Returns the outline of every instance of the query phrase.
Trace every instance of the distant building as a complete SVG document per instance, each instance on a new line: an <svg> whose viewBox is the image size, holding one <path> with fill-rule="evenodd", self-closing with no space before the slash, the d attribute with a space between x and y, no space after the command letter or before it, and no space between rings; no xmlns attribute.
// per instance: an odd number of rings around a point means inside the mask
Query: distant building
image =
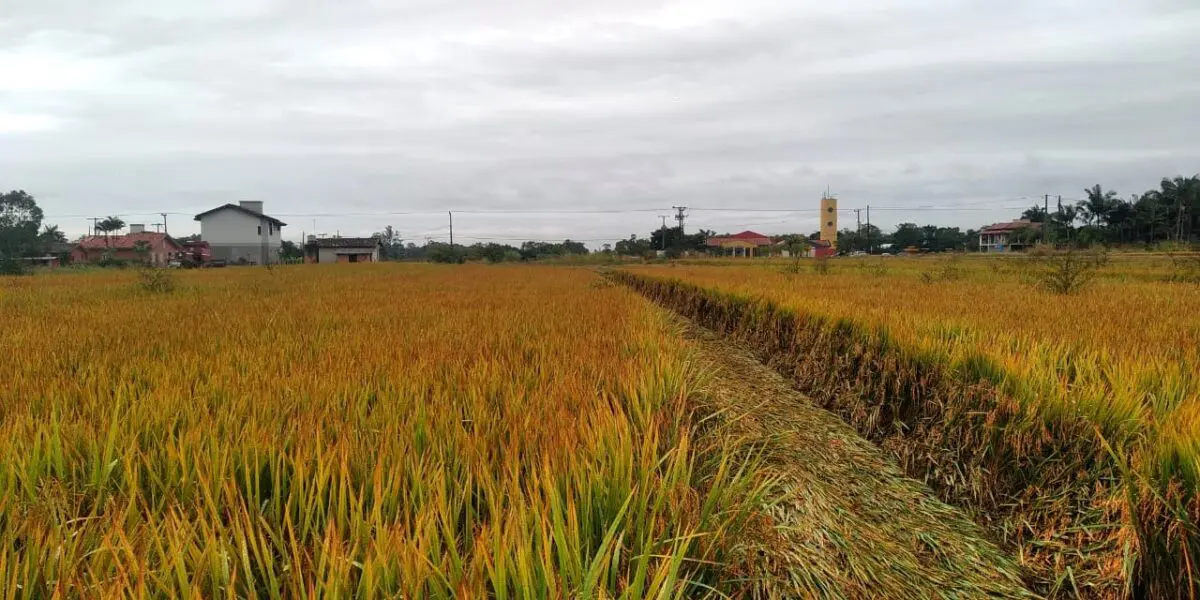
<svg viewBox="0 0 1200 600"><path fill-rule="evenodd" d="M813 258L823 258L835 256L837 252L833 242L823 239L809 240L810 246L806 253L806 257Z"/></svg>
<svg viewBox="0 0 1200 600"><path fill-rule="evenodd" d="M278 219L263 214L263 201L243 201L236 205L227 204L196 215L194 219L201 222L201 240L209 244L212 260L223 260L228 263L273 264L279 263L282 244L281 229L287 225Z"/></svg>
<svg viewBox="0 0 1200 600"><path fill-rule="evenodd" d="M156 266L165 266L182 251L182 247L166 233L146 232L143 225L131 224L129 234L104 236L96 235L83 238L71 251L71 261L80 263L97 262L107 256L118 260L131 261L145 260ZM140 252L138 248L145 248L145 252Z"/></svg>
<svg viewBox="0 0 1200 600"><path fill-rule="evenodd" d="M1017 232L1024 230L1040 231L1042 224L1023 219L1014 221L992 224L980 230L979 235L979 252L1004 252L1022 249L1030 244L1027 240L1019 239Z"/></svg>
<svg viewBox="0 0 1200 600"><path fill-rule="evenodd" d="M310 236L304 247L306 264L325 263L347 263L376 262L380 261L381 242L378 237L356 238L343 237L323 238L318 238Z"/></svg>
<svg viewBox="0 0 1200 600"><path fill-rule="evenodd" d="M19 258L18 260L31 267L44 268L57 268L62 265L59 256L40 256L38 257L33 257Z"/></svg>
<svg viewBox="0 0 1200 600"><path fill-rule="evenodd" d="M208 242L191 240L191 241L182 242L184 257L190 260L196 265L203 265L211 262L212 258L212 252L211 247Z"/></svg>
<svg viewBox="0 0 1200 600"><path fill-rule="evenodd" d="M709 237L706 241L706 245L721 255L753 257L760 248L772 246L772 242L769 237L759 233L747 230L733 235Z"/></svg>
<svg viewBox="0 0 1200 600"><path fill-rule="evenodd" d="M833 251L837 249L838 225L837 199L827 193L821 198L820 202L821 222L819 239L829 248Z"/></svg>

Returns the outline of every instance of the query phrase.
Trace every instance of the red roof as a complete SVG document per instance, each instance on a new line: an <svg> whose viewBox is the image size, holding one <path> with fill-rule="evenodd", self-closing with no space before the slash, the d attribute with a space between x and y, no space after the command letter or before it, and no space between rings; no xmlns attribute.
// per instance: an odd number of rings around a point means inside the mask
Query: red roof
<svg viewBox="0 0 1200 600"><path fill-rule="evenodd" d="M754 244L760 246L770 245L771 241L768 236L748 230L736 234L724 236L717 236L709 238L706 243L710 246L717 246L724 242L733 241L741 241Z"/></svg>
<svg viewBox="0 0 1200 600"><path fill-rule="evenodd" d="M151 248L158 248L164 243L176 250L181 249L177 242L166 234L153 232L143 232L109 236L106 240L105 236L96 236L86 237L77 244L77 248L85 250L102 250L110 248L114 250L133 250L138 242L144 241L149 244Z"/></svg>
<svg viewBox="0 0 1200 600"><path fill-rule="evenodd" d="M979 233L984 234L1005 233L1027 228L1038 229L1041 227L1041 223L1034 222L1027 220L1017 220L1015 221L993 224L983 228Z"/></svg>

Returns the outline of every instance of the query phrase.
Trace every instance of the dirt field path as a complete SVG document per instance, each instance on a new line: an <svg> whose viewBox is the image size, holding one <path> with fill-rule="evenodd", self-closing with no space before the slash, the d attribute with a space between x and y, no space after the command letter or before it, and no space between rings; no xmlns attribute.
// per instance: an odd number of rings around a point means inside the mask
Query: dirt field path
<svg viewBox="0 0 1200 600"><path fill-rule="evenodd" d="M697 343L700 359L712 375L706 390L736 434L768 443L771 464L779 474L786 499L773 509L783 541L766 551L774 561L775 580L767 587L771 597L828 598L1033 598L1022 586L1015 563L984 538L983 532L958 510L939 501L925 485L906 477L881 450L862 438L837 416L814 406L777 373L756 360L751 353L705 329L681 320L681 334Z"/></svg>

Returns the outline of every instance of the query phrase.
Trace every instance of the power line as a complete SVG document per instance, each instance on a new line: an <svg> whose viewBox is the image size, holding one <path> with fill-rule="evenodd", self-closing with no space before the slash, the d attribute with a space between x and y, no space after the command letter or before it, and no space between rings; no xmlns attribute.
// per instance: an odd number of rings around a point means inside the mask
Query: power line
<svg viewBox="0 0 1200 600"><path fill-rule="evenodd" d="M512 215L623 214L675 211L675 219L682 224L690 211L757 213L820 213L820 208L803 208L791 207L775 208L693 207L677 206L668 208L586 209L564 209L554 210L532 209L470 209L453 211L464 214ZM335 212L272 212L272 216L294 218L322 218L441 215L445 210L424 211ZM1022 210L1027 206L978 206L977 204L992 203L996 201L977 201L969 204L872 207L876 210L895 211L975 211L998 210ZM151 212L121 212L111 215L121 217L162 216L168 215L183 216L194 216L193 212L173 211L155 211ZM91 219L94 215L88 214L46 214L44 218L60 219L75 218ZM859 209L840 207L839 212L852 212Z"/></svg>
<svg viewBox="0 0 1200 600"><path fill-rule="evenodd" d="M619 236L596 238L576 238L572 237L550 238L545 238L541 239L526 237L494 237L466 236L458 235L458 239L464 239L480 241L523 241L553 243L557 243L569 240L575 242L591 242L614 241L628 239L628 236Z"/></svg>

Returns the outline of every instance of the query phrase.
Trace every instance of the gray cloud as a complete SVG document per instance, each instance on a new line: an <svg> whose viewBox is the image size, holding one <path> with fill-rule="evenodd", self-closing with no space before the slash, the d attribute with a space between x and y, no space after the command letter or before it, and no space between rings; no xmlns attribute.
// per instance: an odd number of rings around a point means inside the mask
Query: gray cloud
<svg viewBox="0 0 1200 600"><path fill-rule="evenodd" d="M83 231L81 215L168 211L179 227L195 227L183 215L223 202L256 197L278 214L345 215L291 218L294 237L303 229L363 234L390 222L414 238L445 235L444 210L652 209L681 204L712 208L796 208L794 213L693 212L693 225L725 230L752 225L767 232L813 229L812 206L828 185L848 207L882 206L875 221L886 226L906 220L973 226L1007 217L1045 192L1072 198L1097 181L1129 194L1153 186L1159 177L1200 171L1200 37L1200 8L1188 1L1010 2L908 0L880 9L868 2L622 0L570 3L536 0L506 2L221 0L216 2L19 0L0 17L0 187L28 189L69 232ZM465 237L616 238L655 227L658 213L461 215L455 231Z"/></svg>

